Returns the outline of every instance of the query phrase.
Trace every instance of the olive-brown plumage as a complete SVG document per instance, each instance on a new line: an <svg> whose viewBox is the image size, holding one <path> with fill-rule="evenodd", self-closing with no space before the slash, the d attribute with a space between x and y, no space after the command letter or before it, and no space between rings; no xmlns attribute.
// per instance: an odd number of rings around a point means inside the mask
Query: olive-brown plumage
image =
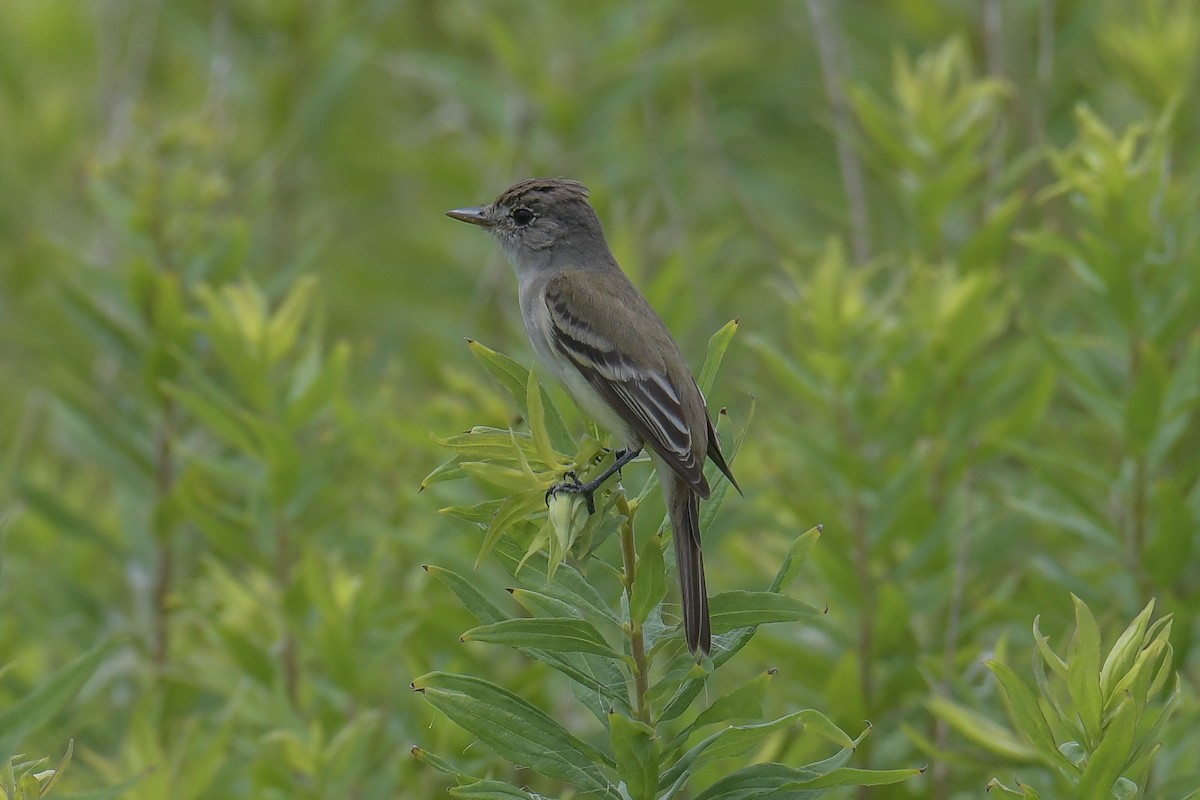
<svg viewBox="0 0 1200 800"><path fill-rule="evenodd" d="M518 278L522 317L538 358L559 378L587 413L619 437L630 456L645 447L651 449L666 495L679 569L685 637L690 651L711 651L711 636L699 524L699 500L708 498L711 490L702 468L709 457L737 489L737 485L723 456L703 397L679 349L662 320L619 267L606 242L601 225L582 184L570 180L534 179L515 184L487 206L449 211L451 217L488 228L513 264Z"/></svg>

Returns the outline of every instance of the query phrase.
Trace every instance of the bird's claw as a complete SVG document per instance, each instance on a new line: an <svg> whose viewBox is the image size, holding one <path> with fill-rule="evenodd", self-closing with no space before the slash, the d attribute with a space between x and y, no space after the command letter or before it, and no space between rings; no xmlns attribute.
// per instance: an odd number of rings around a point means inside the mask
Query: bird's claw
<svg viewBox="0 0 1200 800"><path fill-rule="evenodd" d="M580 480L576 473L572 471L564 475L565 480L550 487L545 493L545 501L548 506L550 500L560 492L579 494L583 495L589 515L595 513L594 490Z"/></svg>

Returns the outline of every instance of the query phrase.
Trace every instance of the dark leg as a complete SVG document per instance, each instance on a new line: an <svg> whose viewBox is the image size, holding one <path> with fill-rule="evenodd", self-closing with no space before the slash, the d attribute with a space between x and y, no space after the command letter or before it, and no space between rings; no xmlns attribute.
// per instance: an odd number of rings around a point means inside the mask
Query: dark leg
<svg viewBox="0 0 1200 800"><path fill-rule="evenodd" d="M606 480L639 455L641 451L640 447L636 449L622 450L616 451L614 463L596 478L586 484L581 482L573 472L567 474L568 480L553 486L546 493L547 500L559 492L582 494L585 498L589 514L595 513L593 494Z"/></svg>

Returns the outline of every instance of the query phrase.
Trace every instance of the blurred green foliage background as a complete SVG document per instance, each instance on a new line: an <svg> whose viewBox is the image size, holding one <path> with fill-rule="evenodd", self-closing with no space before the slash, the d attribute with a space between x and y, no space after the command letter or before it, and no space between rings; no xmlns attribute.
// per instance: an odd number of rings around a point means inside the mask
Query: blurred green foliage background
<svg viewBox="0 0 1200 800"><path fill-rule="evenodd" d="M798 533L820 522L825 530L796 592L830 611L819 625L765 628L741 658L742 678L778 666L768 704L817 708L848 729L872 722L858 766L930 766L922 777L862 796L977 798L990 777L1036 776L1044 767L961 729L947 707L1005 719L1001 694L982 660L998 656L1026 671L1033 648L1031 621L1060 643L1073 620L1072 591L1092 606L1108 644L1150 598L1175 619L1170 635L1184 693L1145 795L1178 799L1199 786L1200 632L1200 249L1200 6L1186 0L1070 0L573 3L369 0L5 1L0 18L0 714L55 686L61 711L8 715L0 741L29 757L57 759L76 742L59 789L127 797L434 797L445 781L407 755L417 742L522 783L408 690L412 677L436 668L486 675L551 710L566 689L515 655L457 639L473 622L420 565L472 570L479 535L437 508L485 498L487 489L454 483L417 494L421 478L446 457L430 435L519 421L463 344L468 336L529 362L510 271L486 237L442 217L444 209L485 201L521 177L566 175L588 183L616 254L698 365L708 335L736 315L742 325L709 402L743 421L754 395L758 413L734 469L748 496L728 501L706 538L711 588L763 587ZM781 735L758 758L800 757L806 745ZM499 598L504 576L484 566L478 580Z"/></svg>

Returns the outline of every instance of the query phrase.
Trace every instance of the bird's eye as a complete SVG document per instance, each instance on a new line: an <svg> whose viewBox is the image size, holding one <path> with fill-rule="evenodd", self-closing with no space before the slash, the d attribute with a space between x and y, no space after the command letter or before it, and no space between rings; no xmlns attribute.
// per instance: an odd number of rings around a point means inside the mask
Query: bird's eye
<svg viewBox="0 0 1200 800"><path fill-rule="evenodd" d="M515 224L522 227L528 225L534 220L535 216L534 212L525 207L519 207L514 209L511 216Z"/></svg>

